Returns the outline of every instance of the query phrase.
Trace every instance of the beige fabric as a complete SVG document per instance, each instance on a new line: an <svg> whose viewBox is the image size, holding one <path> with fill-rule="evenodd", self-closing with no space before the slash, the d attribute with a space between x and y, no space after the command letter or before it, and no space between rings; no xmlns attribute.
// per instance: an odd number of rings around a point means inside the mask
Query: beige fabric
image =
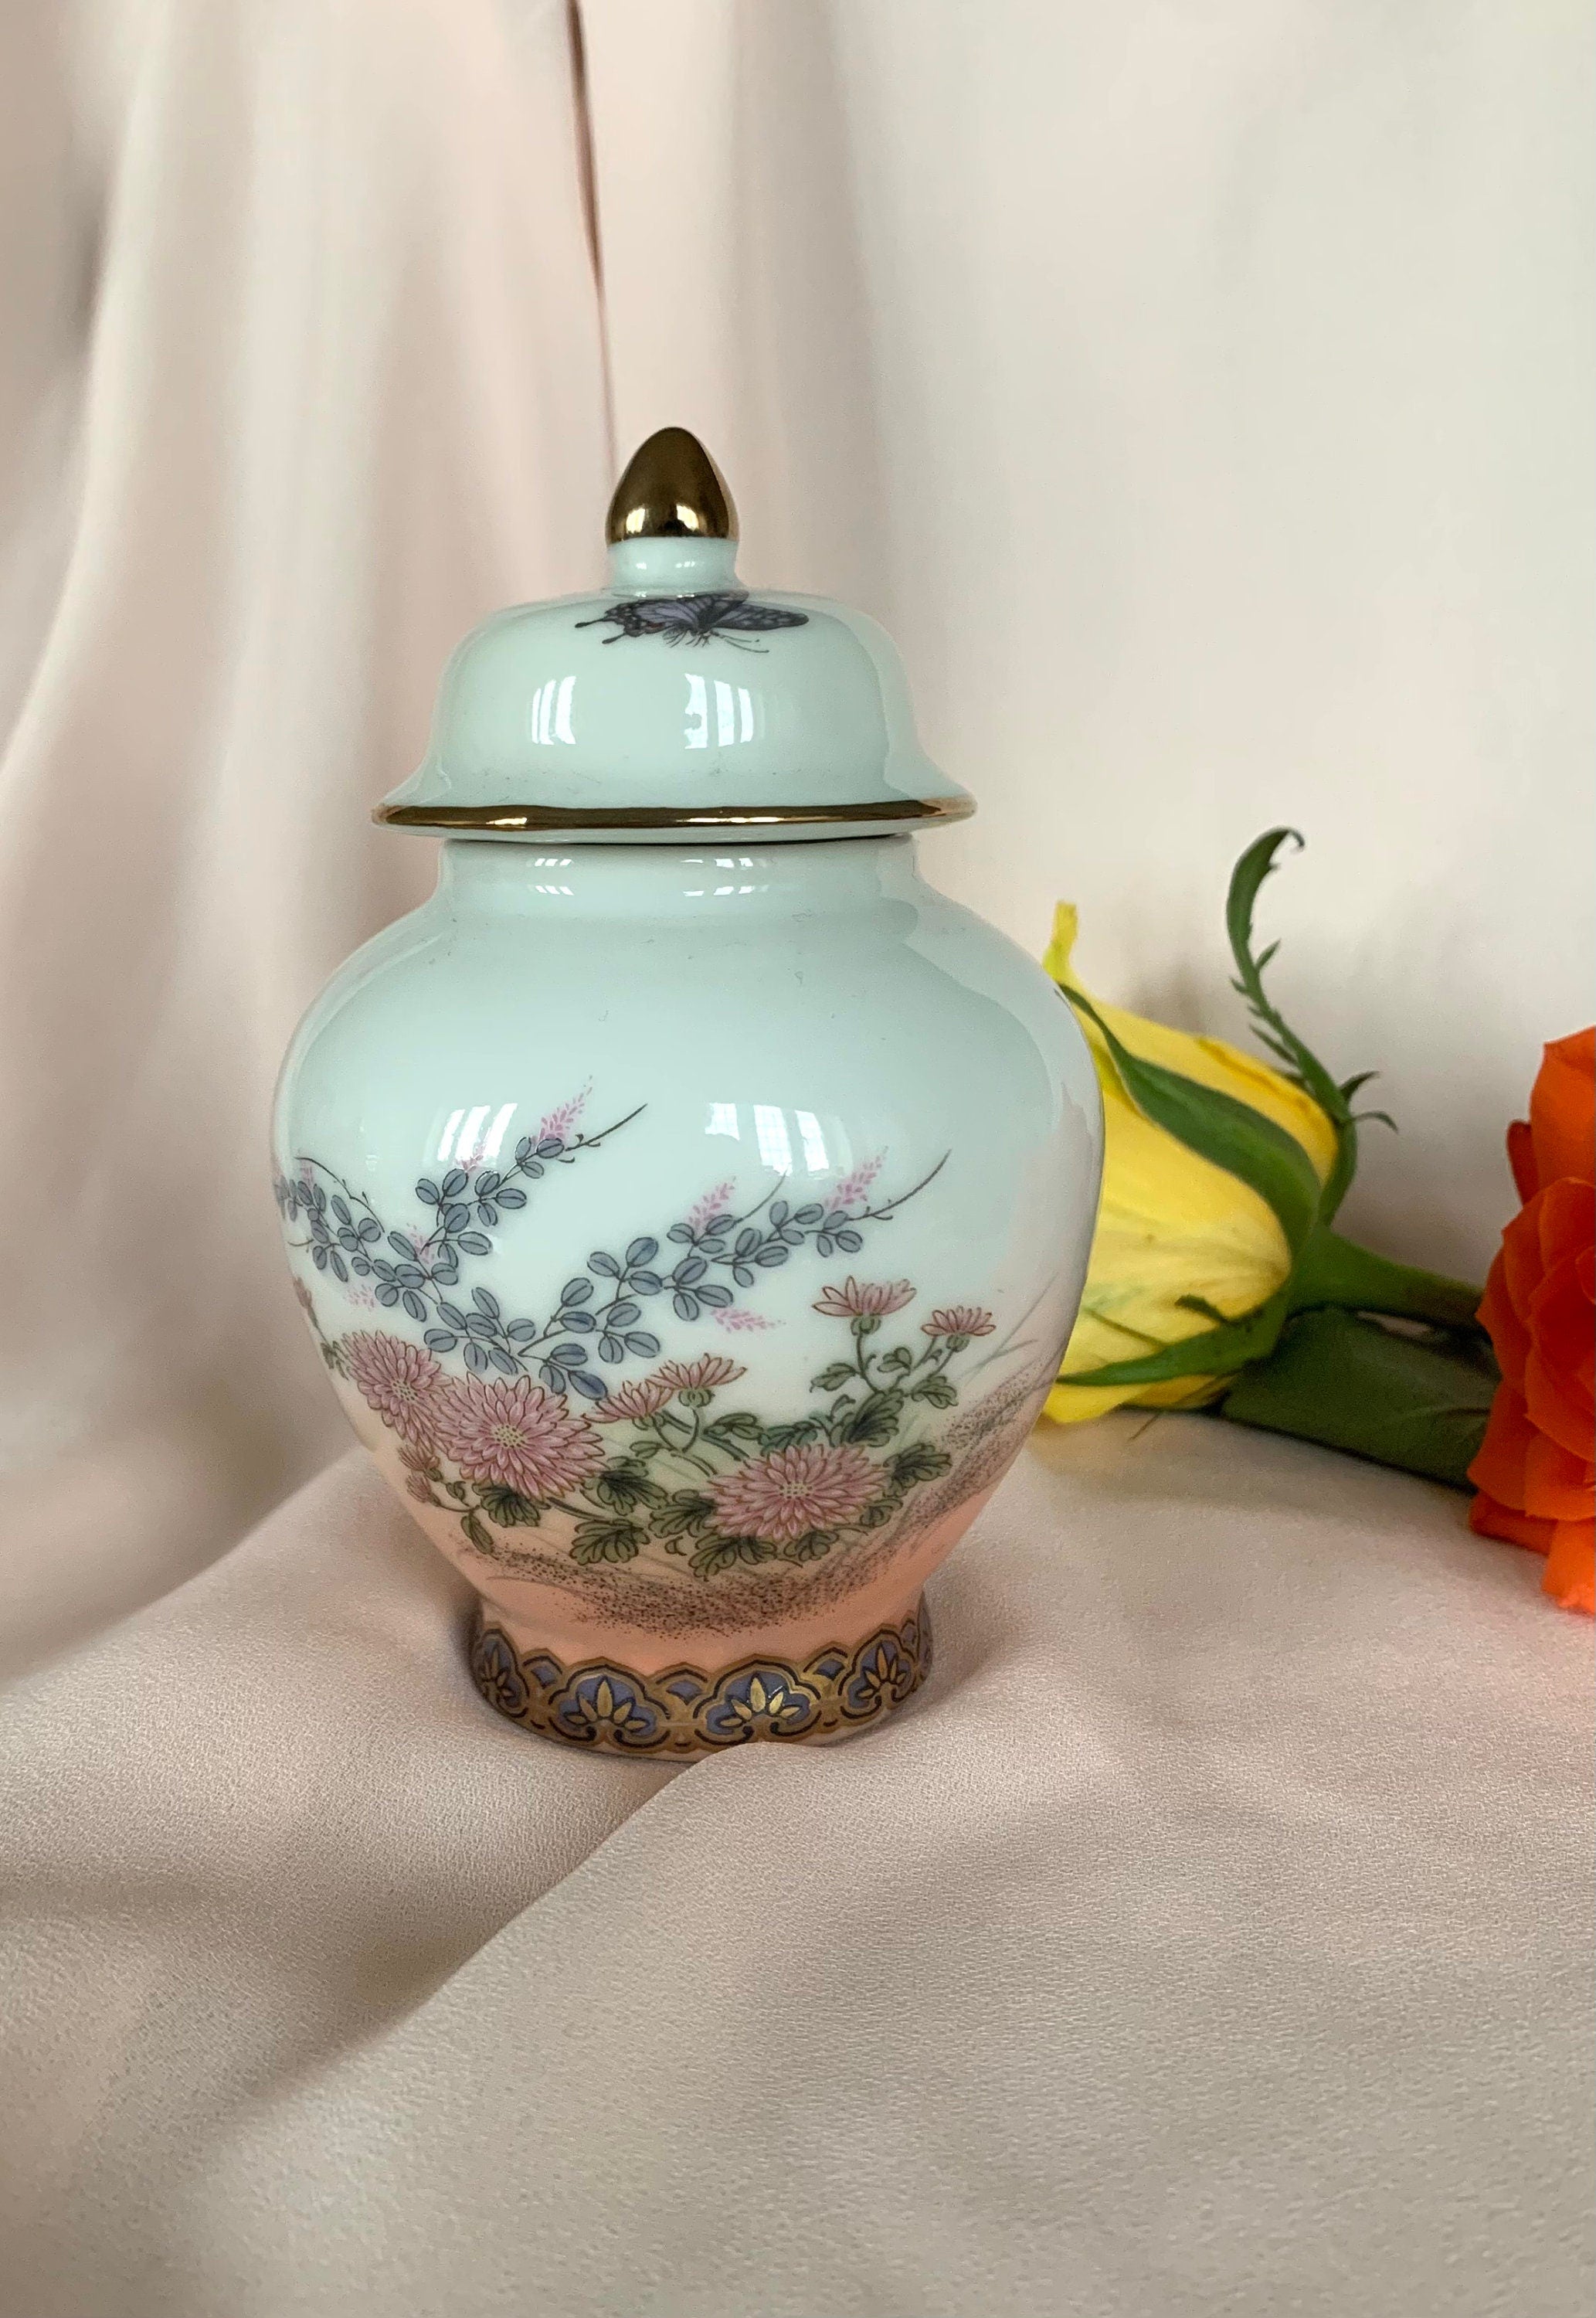
<svg viewBox="0 0 1596 2318"><path fill-rule="evenodd" d="M933 1590L940 1664L923 1696L881 1732L823 1752L753 1748L676 1772L578 1756L499 1722L467 1685L458 1583L351 1457L213 1568L13 1696L6 1720L6 2055L0 2130L9 2190L0 2307L18 2318L360 2318L542 2310L567 2318L1036 2318L1040 2312L1568 2318L1587 2305L1586 1628L1541 1603L1533 1558L1471 1539L1449 1495L1198 1418L1120 1419L1032 1451Z"/></svg>
<svg viewBox="0 0 1596 2318"><path fill-rule="evenodd" d="M81 1549L134 1599L215 1547L344 1440L287 1294L264 1166L271 1084L295 1019L340 958L431 884L431 845L376 837L366 812L418 755L439 666L463 628L505 600L576 586L588 576L609 472L596 304L582 208L565 8L408 0L122 0L122 5L0 10L13 69L0 71L16 189L6 371L13 425L0 431L13 689L0 705L0 1208L8 1217L0 1349L0 1467L24 1475L13 1512L22 1551L5 1663L77 1631L98 1592L60 1583L60 1522L92 1530Z"/></svg>
<svg viewBox="0 0 1596 2318"><path fill-rule="evenodd" d="M1371 1145L1358 1219L1390 1246L1477 1270L1510 1196L1499 1142L1545 1038L1587 1013L1591 922L1580 849L1554 841L1588 757L1585 282L1588 22L1573 0L1466 9L1130 0L582 0L603 294L587 241L580 90L565 0L61 0L0 9L0 1669L22 1676L0 1704L0 2313L6 2318L394 2318L505 2309L778 2318L1040 2313L1570 2313L1582 2296L1585 1788L1574 1765L1584 1634L1541 1605L1529 1558L1469 1541L1455 1498L1192 1420L1044 1440L937 1588L942 1669L900 1725L820 1757L755 1752L677 1774L570 1757L495 1722L463 1680L455 1581L351 1462L250 1528L344 1440L282 1280L262 1158L272 1076L294 1019L334 963L426 885L429 849L370 831L364 809L415 762L444 652L490 606L589 581L614 445L667 419L700 426L734 474L752 573L850 595L900 633L932 749L982 797L983 818L926 854L933 873L1036 948L1055 891L1084 903L1083 969L1127 1002L1233 1029L1215 939L1225 867L1260 826L1298 819L1314 848L1277 903L1285 995L1343 1069L1383 1062L1403 1142Z"/></svg>

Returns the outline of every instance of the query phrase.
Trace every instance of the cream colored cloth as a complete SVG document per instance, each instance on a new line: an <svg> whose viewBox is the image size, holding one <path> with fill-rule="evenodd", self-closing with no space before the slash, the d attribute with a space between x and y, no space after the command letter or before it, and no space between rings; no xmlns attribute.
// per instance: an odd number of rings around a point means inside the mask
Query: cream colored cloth
<svg viewBox="0 0 1596 2318"><path fill-rule="evenodd" d="M0 7L0 2311L5 2318L277 2318L493 2310L828 2318L1036 2313L1565 2313L1577 2295L1583 1789L1573 1766L1579 1630L1540 1604L1529 1559L1466 1538L1457 1499L1191 1422L1044 1442L937 1589L942 1670L897 1727L823 1756L748 1754L678 1774L569 1757L496 1723L463 1681L454 1582L352 1464L253 1527L345 1439L285 1289L263 1163L272 1076L296 1016L342 956L426 888L430 849L368 828L366 808L415 763L442 658L496 604L590 582L614 454L664 421L697 426L732 473L753 576L845 594L900 634L931 750L982 797L982 818L925 849L930 873L1038 949L1055 893L1083 904L1082 972L1126 1002L1234 1033L1217 916L1227 864L1260 827L1297 820L1313 849L1268 898L1283 997L1341 1070L1382 1064L1402 1142L1371 1140L1352 1221L1394 1250L1477 1273L1511 1198L1500 1146L1545 1038L1587 1015L1592 916L1573 822L1588 764L1588 13L1573 0L1450 8L1001 0L61 0Z"/></svg>
<svg viewBox="0 0 1596 2318"><path fill-rule="evenodd" d="M1207 1420L1124 1418L1038 1442L932 1589L939 1663L924 1694L880 1732L825 1751L754 1747L679 1770L585 1756L502 1723L468 1685L459 1582L351 1456L212 1568L11 1696L5 1713L3 2312L27 2318L442 2318L537 2310L566 2318L1196 2318L1573 2317L1589 2305L1588 1628L1543 1602L1535 1558L1470 1537L1455 1496Z"/></svg>

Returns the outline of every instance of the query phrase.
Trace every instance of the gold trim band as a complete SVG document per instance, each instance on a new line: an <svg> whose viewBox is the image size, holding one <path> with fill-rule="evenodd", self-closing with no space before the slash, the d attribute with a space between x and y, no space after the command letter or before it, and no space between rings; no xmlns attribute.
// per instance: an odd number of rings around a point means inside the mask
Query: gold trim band
<svg viewBox="0 0 1596 2318"><path fill-rule="evenodd" d="M818 1742L842 1737L891 1712L918 1690L932 1668L931 1632L923 1598L904 1623L882 1625L856 1645L831 1645L798 1665L781 1658L749 1657L716 1672L684 1664L650 1676L599 1658L568 1666L551 1653L536 1648L524 1656L480 1602L471 1654L471 1672L480 1692L498 1712L543 1737L623 1755L701 1756L751 1741Z"/></svg>
<svg viewBox="0 0 1596 2318"><path fill-rule="evenodd" d="M383 825L447 831L483 831L507 833L567 833L578 831L629 831L748 829L867 823L961 821L974 813L974 800L965 796L942 799L890 799L872 804L792 806L728 806L697 810L670 807L568 808L537 805L464 806L381 804L372 810L372 821Z"/></svg>

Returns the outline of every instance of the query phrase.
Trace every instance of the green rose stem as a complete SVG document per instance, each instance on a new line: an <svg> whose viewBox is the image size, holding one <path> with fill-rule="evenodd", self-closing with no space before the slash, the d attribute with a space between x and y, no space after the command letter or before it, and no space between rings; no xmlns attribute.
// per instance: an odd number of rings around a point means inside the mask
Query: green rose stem
<svg viewBox="0 0 1596 2318"><path fill-rule="evenodd" d="M1272 1120L1233 1096L1134 1056L1083 994L1061 984L1061 994L1098 1029L1126 1096L1148 1119L1191 1151L1246 1183L1274 1212L1290 1253L1290 1269L1280 1287L1254 1310L1229 1319L1195 1296L1179 1300L1216 1325L1143 1355L1058 1379L1078 1388L1232 1378L1215 1410L1225 1418L1296 1435L1462 1487L1483 1433L1498 1371L1476 1317L1480 1289L1383 1257L1341 1236L1331 1226L1356 1172L1359 1121L1386 1114L1354 1111L1351 1100L1372 1073L1337 1083L1268 999L1261 976L1278 944L1254 955L1251 920L1258 893L1285 842L1302 843L1296 831L1278 828L1255 840L1233 870L1225 912L1239 993L1247 1002L1258 1038L1289 1079L1320 1106L1336 1135L1335 1160L1323 1185L1302 1146Z"/></svg>
<svg viewBox="0 0 1596 2318"><path fill-rule="evenodd" d="M1468 1487L1466 1469L1480 1446L1497 1379L1495 1366L1484 1350L1470 1358L1456 1343L1407 1336L1346 1311L1329 1308L1303 1313L1287 1323L1270 1358L1242 1372L1215 1412L1229 1420L1309 1440L1462 1488Z"/></svg>
<svg viewBox="0 0 1596 2318"><path fill-rule="evenodd" d="M1294 1313L1325 1306L1422 1321L1444 1327L1474 1329L1481 1289L1422 1269L1400 1264L1353 1243L1321 1226L1308 1235L1291 1277L1288 1302Z"/></svg>

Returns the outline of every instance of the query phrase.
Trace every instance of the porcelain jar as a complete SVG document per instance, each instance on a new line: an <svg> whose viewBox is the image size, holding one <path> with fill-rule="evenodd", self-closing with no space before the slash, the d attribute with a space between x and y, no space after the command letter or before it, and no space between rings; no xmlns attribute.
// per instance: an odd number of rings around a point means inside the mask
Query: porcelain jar
<svg viewBox="0 0 1596 2318"><path fill-rule="evenodd" d="M625 1754L691 1756L755 1739L826 1740L870 1725L916 1691L931 1662L923 1588L1018 1453L1055 1372L1076 1312L1095 1217L1102 1128L1092 1063L1069 1009L1027 955L921 878L914 833L972 809L920 752L894 650L874 624L826 600L741 588L730 497L695 439L671 429L639 453L615 496L605 593L502 612L465 639L445 674L427 759L377 817L444 835L436 894L354 955L313 1005L290 1047L274 1116L275 1185L297 1296L352 1424L408 1507L480 1596L470 1663L483 1696L531 1731Z"/></svg>

